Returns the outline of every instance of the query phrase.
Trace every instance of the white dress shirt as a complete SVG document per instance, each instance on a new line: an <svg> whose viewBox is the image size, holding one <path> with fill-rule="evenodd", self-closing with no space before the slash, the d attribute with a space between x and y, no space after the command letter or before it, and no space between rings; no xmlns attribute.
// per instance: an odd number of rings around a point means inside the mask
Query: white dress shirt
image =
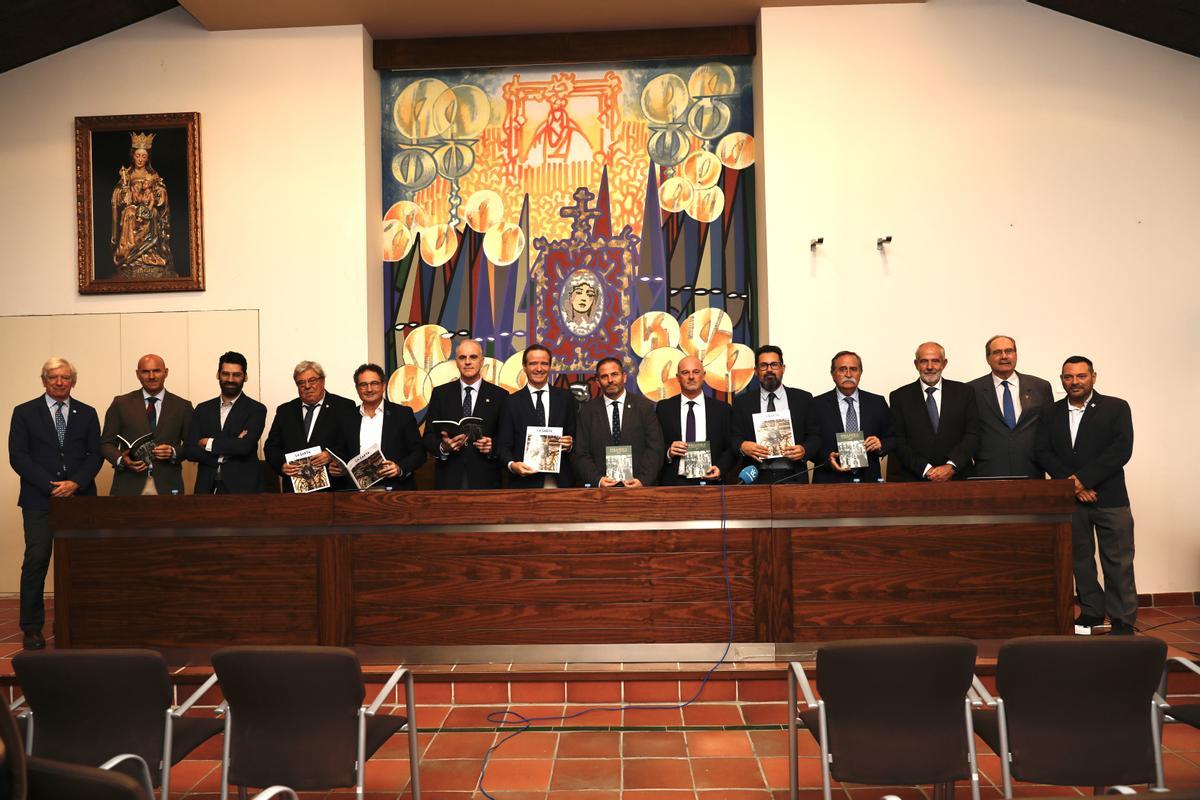
<svg viewBox="0 0 1200 800"><path fill-rule="evenodd" d="M482 380L481 376L472 383L467 383L460 378L459 384L460 386L460 408L466 397L466 388L471 388L470 398L471 402L471 416L478 416L475 412L479 401L480 391Z"/></svg>
<svg viewBox="0 0 1200 800"><path fill-rule="evenodd" d="M706 411L703 392L693 400L681 394L680 415L680 421L681 441L686 441L687 421L689 402L694 402L695 432L695 441L707 441Z"/></svg>
<svg viewBox="0 0 1200 800"><path fill-rule="evenodd" d="M1019 422L1021 415L1021 411L1019 381L1019 377L1015 370L1009 378L1001 378L993 373L992 376L994 384L998 406L1003 417L1004 400L1003 402L1004 390L1003 382L1007 380L1012 398L1015 416L1015 420Z"/></svg>
<svg viewBox="0 0 1200 800"><path fill-rule="evenodd" d="M235 398L231 399L226 398L223 394L219 396L219 428L223 432L229 414L233 406L241 396L241 392ZM209 437L204 447L206 452L212 453L214 437ZM224 463L225 458L223 455L218 458L219 463Z"/></svg>
<svg viewBox="0 0 1200 800"><path fill-rule="evenodd" d="M919 381L922 392L927 399L929 395L927 389L932 388L935 390L933 394L934 401L938 411L939 420L940 420L942 408L942 395L943 381L939 378L938 382L931 387L922 381ZM927 463L922 473L922 478L932 469L932 465ZM947 464L954 466L957 470L957 465L952 461L947 461Z"/></svg>
<svg viewBox="0 0 1200 800"><path fill-rule="evenodd" d="M1081 407L1077 407L1068 399L1067 405L1069 426L1072 446L1074 448L1079 427L1086 409L1090 407L1094 393L1090 393Z"/></svg>
<svg viewBox="0 0 1200 800"><path fill-rule="evenodd" d="M844 395L841 391L837 391L839 410L842 422L842 430L846 431L846 422L849 406L846 402L847 397L853 399L855 411L858 421L858 429L862 432L862 416L861 401L859 392L856 387L854 392L850 395Z"/></svg>
<svg viewBox="0 0 1200 800"><path fill-rule="evenodd" d="M51 419L53 420L57 404L61 401L56 400L47 393L44 396L51 414ZM62 411L65 421L69 426L70 400L70 396L62 401L63 405Z"/></svg>
<svg viewBox="0 0 1200 800"><path fill-rule="evenodd" d="M346 454L348 459L360 453L364 452L373 445L377 446L382 450L382 441L384 418L383 402L381 402L376 408L373 416L367 414L362 404L359 405L358 410L361 418L359 436L359 451L355 454Z"/></svg>
<svg viewBox="0 0 1200 800"><path fill-rule="evenodd" d="M623 391L619 397L615 399L611 399L604 395L605 411L605 415L607 423L610 429L610 435L612 432L612 409L613 403L617 403L618 409L618 418L621 423L622 432L624 432L624 406L627 393Z"/></svg>
<svg viewBox="0 0 1200 800"><path fill-rule="evenodd" d="M314 405L310 427L306 432L306 442L310 439L311 431L315 429L319 415L321 412L326 395L322 394L318 401ZM304 415L307 409L305 403L301 400L301 421L303 426Z"/></svg>
<svg viewBox="0 0 1200 800"><path fill-rule="evenodd" d="M542 392L542 403L545 410L545 423L548 427L550 423L550 396L549 385L548 383L539 388L535 387L531 384L527 384L526 389L529 392L531 404L536 411L537 404L537 391Z"/></svg>
<svg viewBox="0 0 1200 800"><path fill-rule="evenodd" d="M785 411L789 409L786 390L785 386L781 382L778 388L774 390L775 400L775 411ZM772 393L760 388L760 400L761 402L760 411L765 413L768 409L769 397Z"/></svg>

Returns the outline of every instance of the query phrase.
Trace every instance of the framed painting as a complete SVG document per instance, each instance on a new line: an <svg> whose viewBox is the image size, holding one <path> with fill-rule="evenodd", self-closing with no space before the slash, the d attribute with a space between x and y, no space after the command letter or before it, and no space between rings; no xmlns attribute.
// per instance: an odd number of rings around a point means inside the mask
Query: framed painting
<svg viewBox="0 0 1200 800"><path fill-rule="evenodd" d="M76 117L75 126L79 292L85 294L186 291L204 290L199 113L186 113Z"/></svg>

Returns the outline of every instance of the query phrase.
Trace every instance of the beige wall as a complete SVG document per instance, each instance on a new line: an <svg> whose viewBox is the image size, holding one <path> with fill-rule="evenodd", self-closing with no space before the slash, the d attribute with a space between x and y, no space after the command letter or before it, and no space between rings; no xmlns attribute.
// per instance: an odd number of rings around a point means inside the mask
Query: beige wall
<svg viewBox="0 0 1200 800"><path fill-rule="evenodd" d="M1126 398L1133 406L1137 446L1128 473L1137 530L1137 577L1143 593L1200 589L1200 541L1186 484L1200 435L1190 420L1200 382L1187 365L1200 346L1199 260L1195 243L1200 194L1200 60L1015 0L932 0L920 5L764 9L760 19L766 239L759 244L770 268L770 339L784 346L790 367L786 380L816 392L829 389L828 360L837 349L855 349L865 358L864 388L883 393L917 377L910 363L916 343L938 338L949 349L948 377L966 381L987 372L981 349L991 333L1006 332L1018 338L1021 369L1053 381L1065 356L1080 352L1097 362L1098 390ZM827 241L811 258L807 242L819 235ZM894 235L884 255L875 250L875 239ZM780 305L795 302L804 313L780 314Z"/></svg>

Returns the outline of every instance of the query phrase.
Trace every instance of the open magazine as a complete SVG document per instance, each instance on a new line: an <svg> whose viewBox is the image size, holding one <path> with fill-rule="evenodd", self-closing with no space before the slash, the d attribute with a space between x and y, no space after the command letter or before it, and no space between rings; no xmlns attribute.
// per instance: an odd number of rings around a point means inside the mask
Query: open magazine
<svg viewBox="0 0 1200 800"><path fill-rule="evenodd" d="M386 460L378 445L373 444L361 453L348 461L344 460L331 450L329 455L337 461L358 490L364 490L386 478L381 472Z"/></svg>
<svg viewBox="0 0 1200 800"><path fill-rule="evenodd" d="M149 475L153 473L154 464L153 451L155 446L154 433L146 433L130 441L119 435L117 439L123 451L128 453L131 460L143 462L147 465Z"/></svg>

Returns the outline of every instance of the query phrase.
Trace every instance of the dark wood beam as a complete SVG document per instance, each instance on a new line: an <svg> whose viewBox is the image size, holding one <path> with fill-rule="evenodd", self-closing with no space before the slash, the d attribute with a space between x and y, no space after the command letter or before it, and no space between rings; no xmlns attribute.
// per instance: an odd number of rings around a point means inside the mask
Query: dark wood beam
<svg viewBox="0 0 1200 800"><path fill-rule="evenodd" d="M1195 0L1028 0L1034 4L1195 56L1200 56L1200 4Z"/></svg>
<svg viewBox="0 0 1200 800"><path fill-rule="evenodd" d="M753 56L756 52L756 35L754 25L719 27L465 37L379 40L374 42L374 67L383 70L442 69L598 63L658 59L685 59Z"/></svg>
<svg viewBox="0 0 1200 800"><path fill-rule="evenodd" d="M0 4L0 72L4 72L117 30L178 6L177 0L9 0Z"/></svg>

